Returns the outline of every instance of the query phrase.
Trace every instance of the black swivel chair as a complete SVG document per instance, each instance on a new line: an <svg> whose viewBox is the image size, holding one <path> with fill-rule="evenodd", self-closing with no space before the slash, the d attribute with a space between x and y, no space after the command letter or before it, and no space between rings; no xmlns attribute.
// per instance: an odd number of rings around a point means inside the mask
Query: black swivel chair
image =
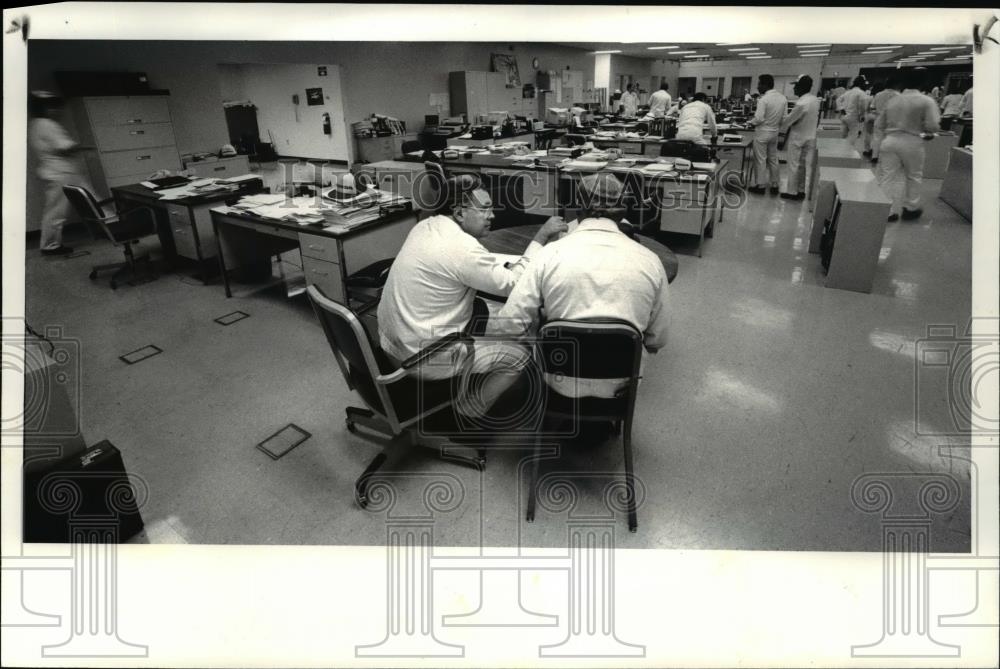
<svg viewBox="0 0 1000 669"><path fill-rule="evenodd" d="M353 312L328 298L315 286L308 286L307 293L348 387L358 393L367 408L349 407L345 410L347 430L356 433L358 425L374 432L375 436L363 435L385 444L384 448L370 463L355 483L355 498L362 509L368 505L368 484L373 475L388 461L391 451L412 449L418 447L432 450L443 459L479 469L485 467L485 451L479 448L476 459L443 452L448 440L420 435L421 442L417 441L417 427L437 415L448 412L454 401L455 384L452 379L421 381L408 372L440 351L457 343L472 342L463 332L443 337L398 366L394 365L379 347L373 344L363 326Z"/></svg>
<svg viewBox="0 0 1000 669"><path fill-rule="evenodd" d="M541 457L541 442L547 431L561 421L611 421L623 440L627 512L630 532L637 531L637 500L635 488L631 434L643 346L643 335L630 323L616 319L586 319L573 321L551 321L541 326L535 345L536 364L539 372L567 378L604 379L628 379L626 386L612 399L591 397L575 398L566 397L547 387L541 429L537 438L530 476L526 521L534 522L539 468Z"/></svg>
<svg viewBox="0 0 1000 669"><path fill-rule="evenodd" d="M404 156L410 153L422 150L423 148L422 142L418 140L411 140L407 141L404 141L401 146L401 152Z"/></svg>
<svg viewBox="0 0 1000 669"><path fill-rule="evenodd" d="M102 205L113 203L112 199L98 202L91 192L80 186L68 185L63 187L63 191L80 218L87 224L95 238L106 237L113 245L122 249L125 257L125 262L94 266L89 276L91 280L95 280L101 271L114 270L110 282L111 289L117 289L119 280L124 280L132 285L153 279L157 276L148 265L148 253L138 257L134 255L133 247L142 237L157 234L156 218L149 207L139 207L127 210L122 213L105 214ZM146 261L147 267L140 271L138 261Z"/></svg>

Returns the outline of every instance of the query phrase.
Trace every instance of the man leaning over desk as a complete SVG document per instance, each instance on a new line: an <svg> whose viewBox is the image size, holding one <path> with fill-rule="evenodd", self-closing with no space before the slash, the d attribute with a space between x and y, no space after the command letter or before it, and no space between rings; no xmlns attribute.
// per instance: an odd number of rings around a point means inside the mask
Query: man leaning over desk
<svg viewBox="0 0 1000 669"><path fill-rule="evenodd" d="M563 238L548 245L536 253L495 320L491 320L490 331L515 336L532 336L542 321L593 318L614 318L629 322L644 334L644 345L648 352L655 353L665 345L668 320L668 281L662 261L652 252L623 233L616 224L626 212L621 203L623 186L613 174L599 173L581 178L580 191L585 206L575 228ZM545 379L555 391L565 396L611 398L627 383L627 379L578 379L561 377Z"/></svg>
<svg viewBox="0 0 1000 669"><path fill-rule="evenodd" d="M515 263L506 264L484 248L479 240L487 235L494 217L491 199L475 178L467 175L449 182L446 212L421 221L411 231L393 263L378 308L379 339L383 351L397 364L417 353L434 341L451 333L468 330L473 316L476 290L507 297L526 267L548 241L568 228L560 217L552 217L542 226L525 252ZM516 379L528 356L522 348L508 343L478 341L470 348L460 344L435 356L415 371L422 379L446 379L465 373L490 373L483 386L477 389L477 411L487 409ZM475 413L458 398L457 408L464 413Z"/></svg>

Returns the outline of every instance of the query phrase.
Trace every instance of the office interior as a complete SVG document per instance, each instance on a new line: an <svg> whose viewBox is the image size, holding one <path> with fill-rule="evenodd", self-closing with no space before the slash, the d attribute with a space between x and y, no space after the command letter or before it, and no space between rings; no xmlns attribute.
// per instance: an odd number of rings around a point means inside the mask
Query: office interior
<svg viewBox="0 0 1000 669"><path fill-rule="evenodd" d="M676 264L667 347L644 359L632 426L635 472L642 488L638 532L629 532L619 511L618 547L631 548L865 551L881 550L882 526L852 500L852 485L866 473L923 472L952 476L963 493L952 513L931 516L931 550L967 553L970 543L969 444L950 427L956 420L940 370L918 364L929 326L945 326L960 338L971 318L971 117L961 118L942 134L921 186L923 216L887 223L888 206L860 137L842 140L836 110L823 112L819 131L831 153L819 156L815 189L804 201L745 192L752 170L739 142L715 156L734 177L713 187L693 229L669 220L678 212L660 211L638 233L670 250ZM769 73L791 104L799 75L810 75L814 93L849 86L857 75L882 83L895 71L919 67L946 93L964 93L972 84L971 48L965 44L446 43L33 41L29 49L29 89L61 92L68 102L63 122L74 139L93 134L73 113L74 99L158 97L169 109L165 172L260 178L240 185L276 193L325 191L345 174L381 168L423 170L422 152L524 141L533 152L592 145L657 159L669 123L637 125L619 115L617 92L636 87L641 107L663 82L676 100L703 91L727 134L747 136L739 123L752 115L758 76ZM43 256L37 251L44 196L29 149L25 265L25 315L34 331L74 342L78 390L69 394L85 446L107 439L150 490L141 513L146 527L134 542L206 544L379 545L385 540L384 516L356 504L355 481L381 447L345 426L344 410L365 403L347 384L304 289L318 260L299 247L270 258L255 274L227 281L208 239L185 257L164 241L163 223L134 248L157 263L156 280L110 286L106 275L88 278L93 265L122 262L122 249L73 218L63 231L70 256ZM444 473L461 481L465 501L436 524L436 540L445 545L565 546L567 515L544 507L529 524L524 514L528 446L489 450L482 472L414 454L397 464L402 473ZM860 220L878 220L872 260L836 285L813 251L819 206L835 215L834 203ZM597 444L565 444L555 468L579 475L580 509L602 508L602 485L587 483L588 472L619 480L624 467L620 440L613 435ZM86 168L98 200L153 177L153 170L111 173L107 156L90 156ZM375 237L341 247L341 264L377 262L393 244ZM309 437L276 459L256 447L290 423ZM490 235L544 222L548 214L507 207ZM475 77L509 76L516 69L479 111L470 113ZM398 505L420 507L420 480L400 477ZM363 309L346 297L370 335L379 328L371 302ZM416 224L422 213L411 208L391 220Z"/></svg>

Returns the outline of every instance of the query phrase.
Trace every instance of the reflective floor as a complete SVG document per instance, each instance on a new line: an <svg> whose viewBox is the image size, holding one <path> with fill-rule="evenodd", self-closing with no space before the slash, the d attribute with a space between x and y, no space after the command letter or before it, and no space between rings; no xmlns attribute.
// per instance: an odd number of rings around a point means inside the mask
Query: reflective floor
<svg viewBox="0 0 1000 669"><path fill-rule="evenodd" d="M957 334L947 345L959 347L971 313L971 226L936 197L941 181L927 180L923 218L889 224L871 295L824 288L819 257L806 252L810 216L806 204L757 195L724 217L698 259L687 239L676 239L681 271L671 287L671 326L668 347L646 361L633 432L637 476L644 491L637 534L629 534L623 513L614 511L617 545L625 547L772 550L880 550L882 516L862 510L851 488L863 474L892 482L899 511L921 513L919 488L929 480L945 481L961 490L961 501L948 511L930 513L932 550L968 551L970 539L968 448L955 436L948 367L927 365L920 352L930 326L948 326ZM116 261L118 251L103 243L68 240L91 254L71 259L45 259L32 249L27 253L27 318L36 331L53 324L81 341L83 397L80 415L88 444L107 438L122 450L129 471L147 480L151 493L144 511L148 541L229 544L381 544L387 517L434 511L436 541L445 545L565 546L568 519L609 513L604 494L623 469L620 443L568 448L562 460L544 465L550 484L563 472L577 471L575 505L551 486L533 524L524 522L524 449L495 447L484 474L428 459L412 458L402 465L393 509L363 512L353 502L352 483L379 448L344 429L343 409L360 401L347 389L304 296L288 298L281 287L227 300L220 284L204 286L184 274L166 274L153 283L111 291L104 280L88 281L89 265ZM290 422L313 436L279 460L272 460L254 446ZM117 356L153 343L164 352L136 365L124 365ZM452 486L457 497L448 505L423 492L434 478ZM237 309L251 316L226 328L212 320Z"/></svg>

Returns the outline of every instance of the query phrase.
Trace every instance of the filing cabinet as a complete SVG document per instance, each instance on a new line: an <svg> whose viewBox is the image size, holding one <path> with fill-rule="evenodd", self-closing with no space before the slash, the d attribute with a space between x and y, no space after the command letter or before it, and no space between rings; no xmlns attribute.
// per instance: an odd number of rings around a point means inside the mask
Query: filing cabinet
<svg viewBox="0 0 1000 669"><path fill-rule="evenodd" d="M403 156L402 146L404 142L415 141L419 138L416 134L406 134L381 137L357 138L358 160L368 162L375 162L394 159Z"/></svg>
<svg viewBox="0 0 1000 669"><path fill-rule="evenodd" d="M181 166L169 109L169 96L163 93L151 95L83 97L74 99L69 103L81 144L95 146L97 150L84 153L95 195L100 199L108 198L110 187L138 182L161 170L179 171Z"/></svg>
<svg viewBox="0 0 1000 669"><path fill-rule="evenodd" d="M249 161L246 155L240 155L209 161L190 161L185 164L185 169L195 176L205 178L216 178L221 179L244 175L250 173Z"/></svg>

